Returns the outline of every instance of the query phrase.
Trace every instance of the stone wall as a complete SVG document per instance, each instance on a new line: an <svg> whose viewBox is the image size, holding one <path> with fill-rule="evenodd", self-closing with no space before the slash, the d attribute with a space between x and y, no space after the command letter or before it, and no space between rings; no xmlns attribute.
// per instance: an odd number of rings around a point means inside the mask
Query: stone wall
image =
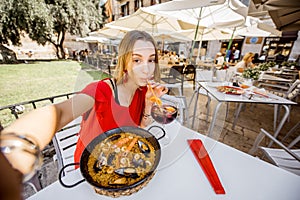
<svg viewBox="0 0 300 200"><path fill-rule="evenodd" d="M25 36L21 38L21 46L7 45L4 46L8 48L15 52L18 60L30 61L35 60L53 60L57 59L55 48L52 44L49 43L43 46L38 44L34 41L32 41L26 34ZM68 49L70 55L74 51L78 51L86 49L90 49L88 43L75 41L76 36L73 36L69 34L66 34L66 37L64 43L64 47ZM2 57L0 53L0 60L2 60ZM69 56L72 57L72 55Z"/></svg>
<svg viewBox="0 0 300 200"><path fill-rule="evenodd" d="M5 45L7 47L15 52L18 60L42 60L57 59L54 47L50 44L42 45L40 45L33 41L27 36L29 35L25 35L25 36L21 38L21 46Z"/></svg>

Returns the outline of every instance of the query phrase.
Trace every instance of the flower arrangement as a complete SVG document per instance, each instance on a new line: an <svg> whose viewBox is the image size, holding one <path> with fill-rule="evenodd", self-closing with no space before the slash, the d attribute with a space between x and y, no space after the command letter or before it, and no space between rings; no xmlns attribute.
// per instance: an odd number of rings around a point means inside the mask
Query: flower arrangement
<svg viewBox="0 0 300 200"><path fill-rule="evenodd" d="M248 68L244 70L242 74L243 78L253 79L254 80L258 80L260 73L261 73L258 67L254 67L256 68Z"/></svg>
<svg viewBox="0 0 300 200"><path fill-rule="evenodd" d="M262 63L258 65L259 70L262 71L266 71L270 68L274 67L276 63L274 62L264 62L266 63Z"/></svg>
<svg viewBox="0 0 300 200"><path fill-rule="evenodd" d="M296 66L296 62L292 62L284 61L280 64L283 66L289 67L294 66Z"/></svg>

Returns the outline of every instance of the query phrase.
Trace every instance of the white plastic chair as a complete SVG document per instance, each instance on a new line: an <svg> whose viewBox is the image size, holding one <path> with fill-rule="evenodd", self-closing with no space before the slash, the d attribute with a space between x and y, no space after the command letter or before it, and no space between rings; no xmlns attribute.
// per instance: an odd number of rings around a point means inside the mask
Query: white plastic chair
<svg viewBox="0 0 300 200"><path fill-rule="evenodd" d="M216 81L221 82L227 81L226 80L227 70L225 69L221 69L223 70L216 70Z"/></svg>
<svg viewBox="0 0 300 200"><path fill-rule="evenodd" d="M212 82L213 78L213 71L211 70L206 70L196 69L196 78L195 76L196 87L190 100L189 105L190 106L193 100L195 95L196 95L196 99L195 101L193 114L192 118L192 124L191 126L193 129L195 117L197 108L198 96L200 94L204 95L208 97L208 100L206 105L207 109L207 117L208 119L209 108L210 100L211 100L207 92L207 91L200 87L199 82Z"/></svg>
<svg viewBox="0 0 300 200"><path fill-rule="evenodd" d="M173 66L169 69L169 74L165 77L161 78L161 79L164 83L163 85L169 89L175 88L178 89L179 95L180 96L184 95L183 94L183 78L184 78L183 74L183 70L184 66L175 66L177 65Z"/></svg>
<svg viewBox="0 0 300 200"><path fill-rule="evenodd" d="M269 92L282 97L293 101L293 100L297 98L300 93L300 81L298 78L290 87L282 86L279 84L261 83L257 86L260 87L262 87L266 89Z"/></svg>
<svg viewBox="0 0 300 200"><path fill-rule="evenodd" d="M213 71L211 70L206 70L196 69L196 78L195 76L196 87L193 94L191 99L190 102L190 104L196 94L199 93L197 94L202 94L207 96L207 91L202 88L198 88L200 87L199 82L212 82L213 78Z"/></svg>
<svg viewBox="0 0 300 200"><path fill-rule="evenodd" d="M65 165L72 163L74 163L74 154L78 138L78 134L80 130L80 123L82 119L82 117L78 117L67 125L60 131L56 133L52 140L54 148L55 148L56 155L53 159L57 159L58 168L59 172ZM64 170L63 175L64 176L69 172L75 170L71 168L68 168Z"/></svg>
<svg viewBox="0 0 300 200"><path fill-rule="evenodd" d="M298 175L300 175L300 149L292 149L292 147L296 145L300 140L300 135L295 139L287 146L286 146L279 141L269 133L263 129L261 129L260 133L257 137L252 148L249 152L250 154L254 154L258 148L262 150L262 151L272 163L281 168L289 171ZM271 148L260 146L258 146L263 139L265 135L266 136L273 142L277 144L280 148Z"/></svg>
<svg viewBox="0 0 300 200"><path fill-rule="evenodd" d="M226 76L225 81L231 82L233 78L236 74L236 68L234 67L229 67L226 72Z"/></svg>
<svg viewBox="0 0 300 200"><path fill-rule="evenodd" d="M169 89L172 89L173 88L178 90L179 97L180 96L184 95L182 93L181 85L183 84L179 83L172 83L174 84L163 83L163 85Z"/></svg>

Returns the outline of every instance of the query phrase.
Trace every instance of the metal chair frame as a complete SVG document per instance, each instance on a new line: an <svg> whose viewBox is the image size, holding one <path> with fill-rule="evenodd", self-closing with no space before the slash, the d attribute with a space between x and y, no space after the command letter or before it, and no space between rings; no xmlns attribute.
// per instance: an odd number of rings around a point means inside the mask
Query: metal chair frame
<svg viewBox="0 0 300 200"><path fill-rule="evenodd" d="M39 102L46 102L46 104L54 103L57 99L61 98L65 98L69 99L72 95L76 94L76 92L71 92L73 93L69 93L53 96L32 100L18 103L0 107L0 111L3 111L10 110L10 113L17 119L24 113L25 113L27 109L29 110L28 106L32 107L30 108L32 109L36 109ZM37 192L43 188L39 179L39 172L37 172L30 180L24 183L26 185L30 185L30 187L32 187L35 192Z"/></svg>
<svg viewBox="0 0 300 200"><path fill-rule="evenodd" d="M286 146L265 130L261 129L260 133L257 137L252 148L250 149L249 153L253 155L258 149L262 150L262 151L272 163L281 168L289 171L298 175L300 175L300 149L292 149L300 140L300 135L293 140L288 146ZM259 146L259 145L265 136L267 136L271 141L272 142L276 143L280 148L274 148ZM297 123L295 127L299 127L299 122L298 124Z"/></svg>

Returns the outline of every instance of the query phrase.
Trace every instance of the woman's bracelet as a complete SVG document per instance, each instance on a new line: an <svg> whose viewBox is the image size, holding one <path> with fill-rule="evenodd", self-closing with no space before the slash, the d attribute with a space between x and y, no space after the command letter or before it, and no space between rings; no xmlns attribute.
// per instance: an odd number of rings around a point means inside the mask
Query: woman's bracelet
<svg viewBox="0 0 300 200"><path fill-rule="evenodd" d="M143 117L146 118L150 117L152 115L148 114L147 114L143 112Z"/></svg>
<svg viewBox="0 0 300 200"><path fill-rule="evenodd" d="M145 114L147 113L143 112L143 120L145 124L144 125L146 126L152 123L153 121L153 119L150 114Z"/></svg>

